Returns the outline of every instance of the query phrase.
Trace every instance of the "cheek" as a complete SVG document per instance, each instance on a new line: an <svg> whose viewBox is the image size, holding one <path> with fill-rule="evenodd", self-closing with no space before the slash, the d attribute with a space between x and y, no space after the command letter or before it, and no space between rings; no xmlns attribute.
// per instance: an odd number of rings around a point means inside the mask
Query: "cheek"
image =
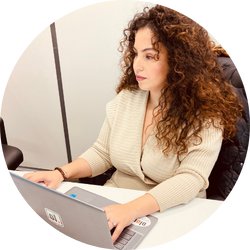
<svg viewBox="0 0 250 250"><path fill-rule="evenodd" d="M152 73L155 77L163 79L163 78L165 79L168 72L168 69L165 64L160 64L158 65L153 68L152 69Z"/></svg>

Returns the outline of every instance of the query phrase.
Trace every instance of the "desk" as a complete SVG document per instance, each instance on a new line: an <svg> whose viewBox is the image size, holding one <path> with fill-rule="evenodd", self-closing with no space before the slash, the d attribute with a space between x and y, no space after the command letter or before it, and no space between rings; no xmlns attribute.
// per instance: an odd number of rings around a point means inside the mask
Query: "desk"
<svg viewBox="0 0 250 250"><path fill-rule="evenodd" d="M162 213L154 213L153 215L158 218L158 222L141 243L138 247L138 249L153 247L159 245L164 244L180 237L194 229L210 217L223 202L221 201L210 200L195 198L185 205L181 205L171 208L167 210ZM130 201L145 194L145 192L141 191L107 187L100 186L94 185L84 184L73 182L63 182L56 190L60 192L64 193L74 186L79 187L98 194L120 203L125 203ZM11 171L14 173L22 176L26 172Z"/></svg>

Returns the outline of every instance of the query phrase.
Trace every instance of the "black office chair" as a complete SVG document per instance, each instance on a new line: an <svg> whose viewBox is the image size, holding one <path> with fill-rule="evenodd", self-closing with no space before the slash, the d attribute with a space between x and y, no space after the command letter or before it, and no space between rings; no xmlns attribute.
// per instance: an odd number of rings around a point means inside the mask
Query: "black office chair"
<svg viewBox="0 0 250 250"><path fill-rule="evenodd" d="M16 169L23 161L23 154L21 150L13 146L8 145L6 136L4 122L2 118L0 116L0 124L1 140L3 152L6 163L9 170L16 170Z"/></svg>
<svg viewBox="0 0 250 250"><path fill-rule="evenodd" d="M241 79L237 69L229 57L222 56L218 58L218 60L222 67L224 75L226 76L230 83L234 88L235 92L242 103L244 108L241 119L239 119L236 125L238 129L236 136L230 141L223 141L220 153L211 174L209 178L209 186L207 190L207 198L221 200L225 200L229 194L232 190L240 174L245 160L248 147L249 139L250 124L249 115L249 108L246 93Z"/></svg>
<svg viewBox="0 0 250 250"><path fill-rule="evenodd" d="M79 178L79 182L82 183L98 185L104 185L108 179L110 179L113 174L116 170L116 169L117 168L113 167L109 169L104 173L98 176L90 178L89 177L83 178Z"/></svg>

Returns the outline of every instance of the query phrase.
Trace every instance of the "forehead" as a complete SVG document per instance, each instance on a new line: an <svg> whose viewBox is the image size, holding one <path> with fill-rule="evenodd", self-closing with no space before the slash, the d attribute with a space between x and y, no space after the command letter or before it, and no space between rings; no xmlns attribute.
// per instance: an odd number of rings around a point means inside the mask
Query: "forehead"
<svg viewBox="0 0 250 250"><path fill-rule="evenodd" d="M167 48L160 42L156 45L155 49L153 48L153 44L156 40L157 39L154 34L149 28L145 27L138 30L135 36L135 40L134 47L137 51L142 51L146 49L151 48L157 52L159 49L159 53L162 54L167 55ZM148 51L147 49L146 51Z"/></svg>
<svg viewBox="0 0 250 250"><path fill-rule="evenodd" d="M147 47L148 48L152 48L152 39L154 35L152 31L148 28L143 28L138 30L135 36L135 40L134 47L137 49L142 49Z"/></svg>

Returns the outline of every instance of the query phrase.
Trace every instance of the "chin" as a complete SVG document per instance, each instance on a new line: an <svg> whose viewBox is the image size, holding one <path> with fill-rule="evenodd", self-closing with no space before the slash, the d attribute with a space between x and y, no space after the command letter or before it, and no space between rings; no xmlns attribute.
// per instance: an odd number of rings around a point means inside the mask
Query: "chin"
<svg viewBox="0 0 250 250"><path fill-rule="evenodd" d="M146 84L141 83L141 85L138 81L138 85L140 89L146 91L150 91L150 87L149 89Z"/></svg>

